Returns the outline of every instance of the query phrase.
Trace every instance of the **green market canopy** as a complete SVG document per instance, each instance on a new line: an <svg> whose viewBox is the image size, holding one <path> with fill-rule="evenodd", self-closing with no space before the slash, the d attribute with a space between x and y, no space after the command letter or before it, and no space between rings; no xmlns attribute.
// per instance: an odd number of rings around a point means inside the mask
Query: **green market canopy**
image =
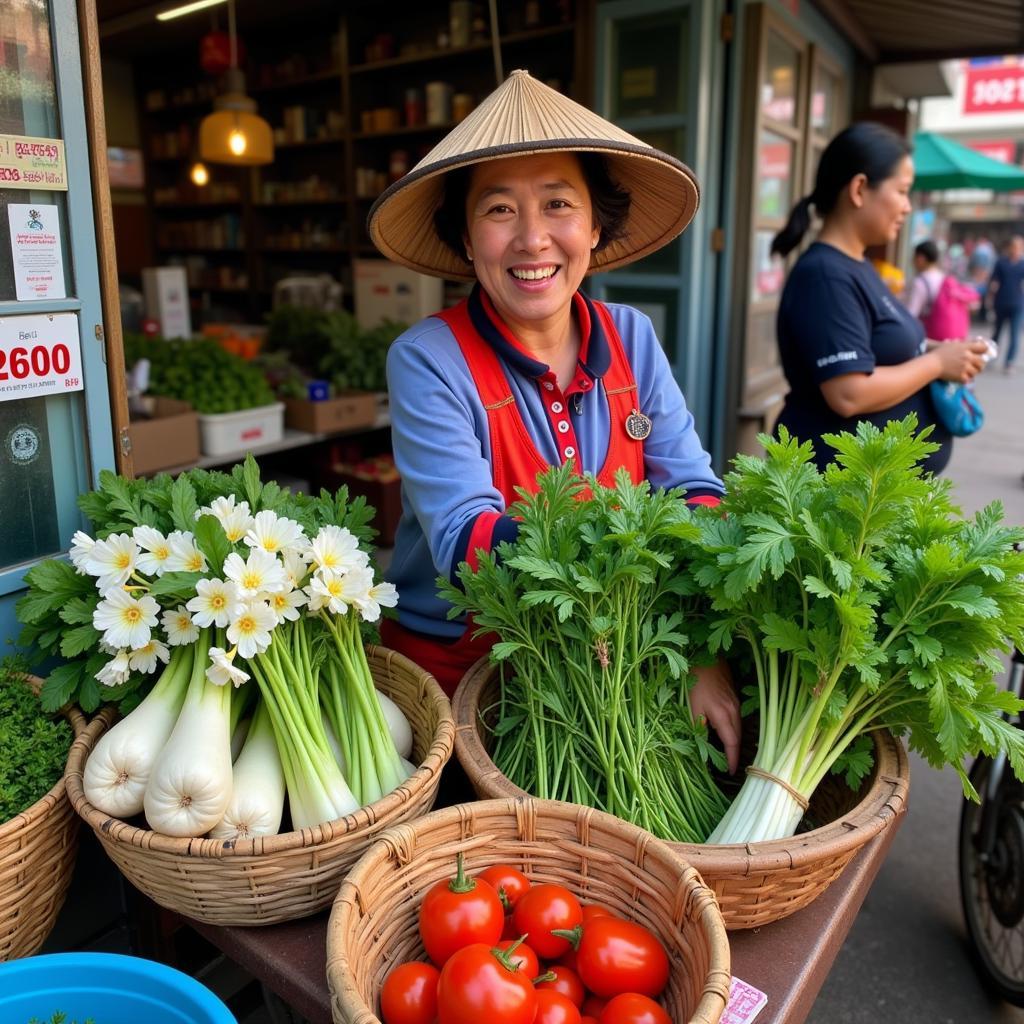
<svg viewBox="0 0 1024 1024"><path fill-rule="evenodd" d="M961 188L982 188L997 191L1024 190L1024 168L994 160L961 144L933 133L919 132L915 136L913 157L915 168L914 191L922 191Z"/></svg>

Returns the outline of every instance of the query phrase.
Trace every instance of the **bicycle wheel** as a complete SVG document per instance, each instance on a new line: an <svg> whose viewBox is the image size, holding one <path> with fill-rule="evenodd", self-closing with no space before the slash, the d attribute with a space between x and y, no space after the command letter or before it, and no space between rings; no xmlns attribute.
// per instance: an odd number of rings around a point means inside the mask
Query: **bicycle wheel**
<svg viewBox="0 0 1024 1024"><path fill-rule="evenodd" d="M1014 1005L1024 1006L1024 814L1022 810L1020 787L1007 766L995 795L986 798L997 802L990 808L967 800L963 804L959 835L959 869L962 906L977 965L989 989ZM986 756L975 761L970 774L972 783L985 801L985 787L993 762ZM984 813L995 811L994 832L990 850L981 850L980 830Z"/></svg>

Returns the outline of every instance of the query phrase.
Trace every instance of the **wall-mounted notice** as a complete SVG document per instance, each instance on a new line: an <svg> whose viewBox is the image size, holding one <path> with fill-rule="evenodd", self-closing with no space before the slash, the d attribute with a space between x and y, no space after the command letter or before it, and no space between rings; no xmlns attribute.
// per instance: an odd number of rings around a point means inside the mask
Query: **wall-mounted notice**
<svg viewBox="0 0 1024 1024"><path fill-rule="evenodd" d="M0 134L0 188L32 189L66 191L68 187L67 182L64 143L59 139Z"/></svg>
<svg viewBox="0 0 1024 1024"><path fill-rule="evenodd" d="M0 317L0 402L81 390L84 386L82 368L78 316L72 312L23 316Z"/></svg>
<svg viewBox="0 0 1024 1024"><path fill-rule="evenodd" d="M8 206L12 262L16 285L16 297L18 301L66 298L58 206L41 204L11 204Z"/></svg>

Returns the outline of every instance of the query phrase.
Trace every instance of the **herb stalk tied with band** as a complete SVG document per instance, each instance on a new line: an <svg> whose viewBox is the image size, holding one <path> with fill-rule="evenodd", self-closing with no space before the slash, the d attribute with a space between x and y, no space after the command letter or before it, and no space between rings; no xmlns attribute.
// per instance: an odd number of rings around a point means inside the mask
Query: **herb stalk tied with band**
<svg viewBox="0 0 1024 1024"><path fill-rule="evenodd" d="M935 766L951 764L961 777L965 795L977 798L962 765L965 757L1005 750L1017 777L1024 778L1024 734L1005 719L1022 705L993 682L1003 665L997 653L1024 644L1024 556L1013 548L1024 540L1024 529L1004 525L999 502L966 519L952 503L949 482L924 475L919 464L935 448L912 416L880 429L862 422L854 434L824 435L836 459L823 473L814 468L810 443L801 444L780 427L778 439L761 436L767 457L739 456L726 480L726 498L718 509L696 513L702 535L686 554L698 585L711 599L710 649L748 658L756 683L747 706L760 712L755 775L750 776L708 842L743 843L792 836L803 814L799 800L762 773L777 777L806 799L829 772L843 772L853 787L871 770L871 730L882 728L909 735L910 745Z"/></svg>
<svg viewBox="0 0 1024 1024"><path fill-rule="evenodd" d="M504 666L492 755L498 768L515 784L538 797L567 800L609 811L667 840L702 842L727 805L711 777L709 761L724 768L724 758L708 742L706 728L693 722L689 704L691 643L682 631L687 610L694 602L695 581L676 564L682 541L697 542L700 532L678 494L633 484L621 470L612 489L601 486L592 476L576 477L569 463L541 475L537 494L523 496L508 512L520 521L518 539L481 555L475 573L464 563L459 572L462 590L440 579L441 596L452 603L451 617L471 612L476 631L499 635L491 656Z"/></svg>

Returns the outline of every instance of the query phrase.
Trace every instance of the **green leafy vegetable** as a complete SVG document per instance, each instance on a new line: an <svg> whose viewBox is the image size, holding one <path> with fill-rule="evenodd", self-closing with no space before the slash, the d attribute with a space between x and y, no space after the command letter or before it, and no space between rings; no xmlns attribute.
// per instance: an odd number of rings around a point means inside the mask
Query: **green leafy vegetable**
<svg viewBox="0 0 1024 1024"><path fill-rule="evenodd" d="M698 585L711 597L710 648L747 655L752 663L761 726L755 768L780 778L807 798L829 771L841 771L852 785L871 767L864 735L881 726L909 735L910 744L936 766L951 764L960 775L965 794L976 797L961 764L966 756L1005 750L1016 774L1024 779L1024 735L1003 718L1020 704L992 681L1002 666L996 652L1024 644L1024 556L1013 548L1024 540L1024 530L1002 524L1002 507L996 502L967 520L951 502L949 482L923 475L919 463L935 447L911 417L880 429L861 422L855 434L826 435L837 457L823 474L814 469L810 444L800 444L780 428L780 439L760 438L767 457L738 456L721 508L697 513L703 536L685 552ZM799 804L780 786L762 777L751 777L709 842L747 842L792 835L800 816Z"/></svg>
<svg viewBox="0 0 1024 1024"><path fill-rule="evenodd" d="M72 738L72 731L67 721L43 713L39 700L25 682L26 664L17 658L5 658L0 663L0 824L7 822L43 797L61 777Z"/></svg>
<svg viewBox="0 0 1024 1024"><path fill-rule="evenodd" d="M690 642L682 630L695 593L690 579L676 571L674 555L683 537L695 542L700 534L684 504L675 493L651 492L647 483L634 486L622 470L613 489L600 486L592 476L581 481L568 464L545 473L536 496L525 496L509 512L521 520L517 541L481 557L475 574L465 563L458 572L463 591L439 579L442 596L453 604L453 614L471 613L477 630L499 634L491 656L505 666L493 754L497 767L522 788L540 797L569 800L605 809L669 840L701 842L724 811L725 801L709 775L708 760L724 767L720 753L710 746L705 731L694 724L688 707Z"/></svg>

